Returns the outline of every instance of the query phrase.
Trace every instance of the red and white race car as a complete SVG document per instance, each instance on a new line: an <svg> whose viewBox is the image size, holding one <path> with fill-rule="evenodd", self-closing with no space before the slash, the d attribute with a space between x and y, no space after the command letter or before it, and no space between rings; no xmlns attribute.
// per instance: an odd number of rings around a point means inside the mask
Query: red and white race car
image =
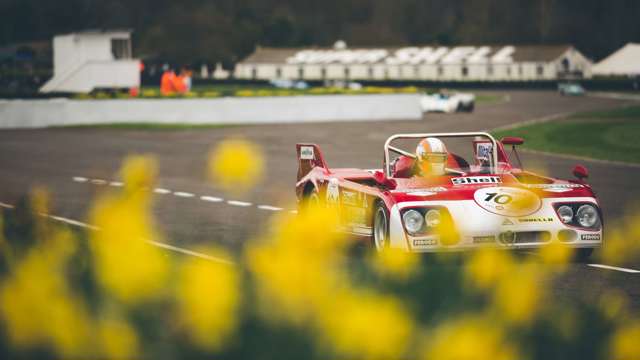
<svg viewBox="0 0 640 360"><path fill-rule="evenodd" d="M511 249L537 248L555 239L579 250L579 256L586 257L603 242L603 219L599 204L590 186L585 181L588 175L586 169L579 165L573 170L577 180L559 180L524 170L515 148L523 142L522 138L509 137L497 142L489 133L398 134L388 138L384 145L384 159L382 169L367 170L351 168L329 169L317 144L296 144L299 165L296 190L301 212L307 200L336 207L341 219L341 230L368 238L378 250L390 247L416 252L469 249L489 244ZM415 176L416 154L401 147L414 149L419 140L434 136L447 144L446 174L439 176ZM512 164L505 150L504 145L510 145L519 166Z"/></svg>

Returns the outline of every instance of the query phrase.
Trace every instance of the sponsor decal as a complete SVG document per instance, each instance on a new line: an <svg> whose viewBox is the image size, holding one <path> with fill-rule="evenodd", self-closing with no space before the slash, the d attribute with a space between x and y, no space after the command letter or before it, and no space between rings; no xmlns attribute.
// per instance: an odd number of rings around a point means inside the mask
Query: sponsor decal
<svg viewBox="0 0 640 360"><path fill-rule="evenodd" d="M300 151L300 158L303 160L312 160L315 158L314 153L314 148L311 146L301 146Z"/></svg>
<svg viewBox="0 0 640 360"><path fill-rule="evenodd" d="M499 176L470 176L468 177L456 177L451 179L452 183L455 185L482 184L486 184L499 183L503 182Z"/></svg>
<svg viewBox="0 0 640 360"><path fill-rule="evenodd" d="M601 235L599 234L582 234L581 236L581 240L593 241L597 241L601 240Z"/></svg>
<svg viewBox="0 0 640 360"><path fill-rule="evenodd" d="M342 203L345 205L357 206L359 202L358 201L356 192L343 190L342 193Z"/></svg>
<svg viewBox="0 0 640 360"><path fill-rule="evenodd" d="M339 189L338 180L335 178L331 178L327 187L326 195L326 199L328 203L333 203L337 204L339 200Z"/></svg>
<svg viewBox="0 0 640 360"><path fill-rule="evenodd" d="M436 239L435 239L431 238L433 239L414 239L413 241L413 245L414 247L425 246L429 246L436 245Z"/></svg>
<svg viewBox="0 0 640 360"><path fill-rule="evenodd" d="M531 191L523 189L510 187L487 187L476 190L474 194L474 200L480 207L489 212L499 215L513 217L519 217L531 215L540 209L542 203L539 197Z"/></svg>
<svg viewBox="0 0 640 360"><path fill-rule="evenodd" d="M507 219L504 220L502 224L503 226L507 226L514 225L514 222L507 218Z"/></svg>
<svg viewBox="0 0 640 360"><path fill-rule="evenodd" d="M540 189L544 191L558 193L567 192L571 191L576 188L582 188L585 186L580 184L574 184L570 183L568 184L531 184L525 185L529 188L536 189Z"/></svg>
<svg viewBox="0 0 640 360"><path fill-rule="evenodd" d="M482 159L488 162L490 162L492 158L493 144L490 142L477 142L476 145L476 156L478 159Z"/></svg>
<svg viewBox="0 0 640 360"><path fill-rule="evenodd" d="M476 243L494 243L495 241L495 236L491 235L489 236L477 236L473 237L473 242Z"/></svg>
<svg viewBox="0 0 640 360"><path fill-rule="evenodd" d="M526 218L518 219L518 222L523 223L545 223L552 222L554 221L552 217L537 217L535 218Z"/></svg>

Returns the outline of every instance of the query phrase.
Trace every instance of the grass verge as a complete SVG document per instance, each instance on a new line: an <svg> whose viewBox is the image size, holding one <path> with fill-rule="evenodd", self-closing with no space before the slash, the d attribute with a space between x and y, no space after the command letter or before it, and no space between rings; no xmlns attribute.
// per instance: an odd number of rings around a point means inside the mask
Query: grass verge
<svg viewBox="0 0 640 360"><path fill-rule="evenodd" d="M525 138L524 148L547 152L574 155L598 159L636 163L640 163L640 106L632 106L605 111L597 111L572 115L568 118L542 123L526 125L521 127L492 132L498 139L507 136L516 136Z"/></svg>

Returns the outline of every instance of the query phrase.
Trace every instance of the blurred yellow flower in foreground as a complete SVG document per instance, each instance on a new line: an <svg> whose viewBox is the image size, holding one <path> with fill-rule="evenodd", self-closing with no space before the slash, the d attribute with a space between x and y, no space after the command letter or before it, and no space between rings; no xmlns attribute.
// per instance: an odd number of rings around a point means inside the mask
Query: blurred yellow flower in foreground
<svg viewBox="0 0 640 360"><path fill-rule="evenodd" d="M336 213L326 208L312 205L297 216L282 216L275 220L273 233L265 239L248 248L246 255L248 266L258 281L256 285L269 315L278 318L283 317L297 323L306 320L313 314L315 309L325 306L332 296L332 292L338 285L340 275L336 272L341 268L342 252L346 239L343 235L334 230L338 222Z"/></svg>
<svg viewBox="0 0 640 360"><path fill-rule="evenodd" d="M618 329L613 336L611 343L611 360L619 360L640 359L640 322L634 322Z"/></svg>
<svg viewBox="0 0 640 360"><path fill-rule="evenodd" d="M277 220L271 235L247 249L246 259L255 279L262 312L267 318L275 321L286 320L301 326L307 326L316 331L321 346L329 345L334 351L344 357L381 358L400 357L404 352L413 329L413 323L407 310L396 299L357 289L350 282L345 262L346 237L335 231L338 220L335 210L311 203L297 217L283 216ZM394 266L404 265L409 269L412 265L408 259L393 259Z"/></svg>
<svg viewBox="0 0 640 360"><path fill-rule="evenodd" d="M497 283L498 279L510 273L515 265L514 261L511 254L504 250L500 250L492 247L486 247L473 252L465 267L465 275L472 287L483 289L487 289L493 286Z"/></svg>
<svg viewBox="0 0 640 360"><path fill-rule="evenodd" d="M116 359L128 359L136 357L140 350L139 340L135 330L127 321L120 319L109 318L99 322L98 327L97 336L101 343L102 352L107 358Z"/></svg>
<svg viewBox="0 0 640 360"><path fill-rule="evenodd" d="M497 326L494 320L472 316L468 316L451 322L447 322L439 326L428 335L427 345L422 359L428 360L510 360L520 359L515 346L507 341L503 329Z"/></svg>
<svg viewBox="0 0 640 360"><path fill-rule="evenodd" d="M573 249L564 244L559 241L552 241L545 245L540 249L539 253L541 258L544 263L563 266L562 268L564 269L564 265L566 265L571 261L573 254Z"/></svg>
<svg viewBox="0 0 640 360"><path fill-rule="evenodd" d="M601 256L604 263L609 264L623 264L629 260L635 259L640 253L640 211L634 210L626 215L621 221L617 221L608 228L607 237L604 245L601 250Z"/></svg>
<svg viewBox="0 0 640 360"><path fill-rule="evenodd" d="M220 349L234 329L238 318L237 310L240 299L240 289L238 275L234 266L220 263L211 262L196 258L189 258L182 265L180 270L177 294L179 314L193 342L204 349ZM206 253L219 253L219 251L209 251Z"/></svg>
<svg viewBox="0 0 640 360"><path fill-rule="evenodd" d="M619 290L607 290L600 296L599 303L600 309L607 318L613 320L621 320L625 319L628 315L629 303L629 299L626 294Z"/></svg>
<svg viewBox="0 0 640 360"><path fill-rule="evenodd" d="M536 265L524 263L515 267L508 273L503 275L499 280L494 293L494 302L496 309L503 318L511 322L518 324L522 324L529 323L535 316L540 304L544 289L543 278L543 273Z"/></svg>
<svg viewBox="0 0 640 360"><path fill-rule="evenodd" d="M211 180L217 183L227 191L237 193L246 191L255 185L261 178L263 172L264 160L260 148L252 143L244 140L235 139L221 141L210 153L208 169Z"/></svg>
<svg viewBox="0 0 640 360"><path fill-rule="evenodd" d="M394 297L378 295L374 293L355 290L336 294L331 309L322 315L319 320L321 336L339 353L344 357L357 358L382 359L400 358L404 355L414 330L413 322L405 307Z"/></svg>
<svg viewBox="0 0 640 360"><path fill-rule="evenodd" d="M417 271L419 263L419 259L417 255L400 249L390 248L379 252L374 253L372 257L373 268L381 275L391 277L400 280L404 280L408 278Z"/></svg>
<svg viewBox="0 0 640 360"><path fill-rule="evenodd" d="M65 277L66 262L73 249L73 238L68 231L62 231L31 250L22 261L17 264L12 277L4 281L0 290L0 313L7 326L6 330L12 343L20 347L29 347L39 345L50 345L60 355L74 357L86 354L90 347L91 322L86 308L80 298L76 297L68 286Z"/></svg>
<svg viewBox="0 0 640 360"><path fill-rule="evenodd" d="M106 194L97 200L91 212L91 222L101 230L92 232L90 245L94 253L98 281L110 294L127 303L136 303L156 297L164 290L170 262L159 249L152 246L146 242L159 238L150 215L150 189L153 182L152 177L155 171L155 163L148 158L135 157L125 160L122 177L126 180L124 193L120 194Z"/></svg>

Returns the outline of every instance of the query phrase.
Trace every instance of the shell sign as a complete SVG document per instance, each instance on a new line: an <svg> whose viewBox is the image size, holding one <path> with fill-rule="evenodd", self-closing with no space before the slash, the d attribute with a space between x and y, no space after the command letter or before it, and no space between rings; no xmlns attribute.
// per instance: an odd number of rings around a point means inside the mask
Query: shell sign
<svg viewBox="0 0 640 360"><path fill-rule="evenodd" d="M327 64L331 63L350 64L374 64L379 63L391 65L446 64L509 64L514 62L512 56L516 50L514 46L507 46L496 48L486 46L428 47L405 47L394 50L386 49L334 49L302 50L287 59L288 64Z"/></svg>

